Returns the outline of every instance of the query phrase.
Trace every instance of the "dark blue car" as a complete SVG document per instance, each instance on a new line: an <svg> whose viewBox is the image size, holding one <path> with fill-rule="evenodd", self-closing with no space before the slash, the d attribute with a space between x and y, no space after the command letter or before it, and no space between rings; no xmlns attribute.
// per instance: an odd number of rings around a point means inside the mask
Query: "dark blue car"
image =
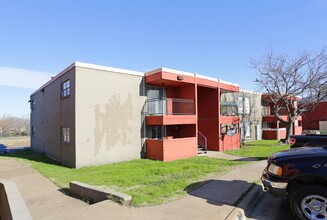
<svg viewBox="0 0 327 220"><path fill-rule="evenodd" d="M0 154L5 154L9 152L9 150L5 145L1 144L0 145Z"/></svg>

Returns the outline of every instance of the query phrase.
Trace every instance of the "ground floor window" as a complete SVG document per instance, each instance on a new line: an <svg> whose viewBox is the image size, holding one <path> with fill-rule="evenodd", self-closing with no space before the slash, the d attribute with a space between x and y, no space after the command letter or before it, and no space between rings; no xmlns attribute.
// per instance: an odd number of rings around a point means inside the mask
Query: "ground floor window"
<svg viewBox="0 0 327 220"><path fill-rule="evenodd" d="M61 136L60 139L61 137L61 142L68 143L70 142L70 128L66 127L61 127L61 131L60 134L61 132Z"/></svg>
<svg viewBox="0 0 327 220"><path fill-rule="evenodd" d="M147 126L147 138L156 139L161 139L165 137L166 137L166 131L165 126L155 125L157 126Z"/></svg>

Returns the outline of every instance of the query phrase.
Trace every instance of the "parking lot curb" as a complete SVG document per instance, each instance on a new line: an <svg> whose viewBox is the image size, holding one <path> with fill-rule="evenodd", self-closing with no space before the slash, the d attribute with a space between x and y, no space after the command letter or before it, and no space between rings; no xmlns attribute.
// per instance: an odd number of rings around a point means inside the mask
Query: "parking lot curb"
<svg viewBox="0 0 327 220"><path fill-rule="evenodd" d="M260 198L260 194L263 193L263 189L261 184L259 185L255 184L251 191L249 192L233 210L226 218L226 220L246 220L247 218L246 216L251 212L258 199Z"/></svg>

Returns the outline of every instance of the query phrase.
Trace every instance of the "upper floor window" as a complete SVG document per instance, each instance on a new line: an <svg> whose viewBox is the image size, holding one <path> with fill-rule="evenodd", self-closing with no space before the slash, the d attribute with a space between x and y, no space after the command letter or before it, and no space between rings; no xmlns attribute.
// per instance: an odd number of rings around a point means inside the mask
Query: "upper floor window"
<svg viewBox="0 0 327 220"><path fill-rule="evenodd" d="M36 101L35 99L32 99L28 102L30 102L30 109L33 110L35 109Z"/></svg>
<svg viewBox="0 0 327 220"><path fill-rule="evenodd" d="M237 104L238 110L238 114L243 114L247 115L250 114L251 109L250 108L250 101L249 97L238 97Z"/></svg>
<svg viewBox="0 0 327 220"><path fill-rule="evenodd" d="M244 114L250 114L251 110L250 107L251 109L250 103L250 99L247 97L245 97L244 100L244 104L243 108Z"/></svg>
<svg viewBox="0 0 327 220"><path fill-rule="evenodd" d="M63 84L62 82L61 89L61 95L62 97L66 97L70 95L70 80L65 81Z"/></svg>
<svg viewBox="0 0 327 220"><path fill-rule="evenodd" d="M237 104L238 110L238 114L243 114L243 97L238 97Z"/></svg>

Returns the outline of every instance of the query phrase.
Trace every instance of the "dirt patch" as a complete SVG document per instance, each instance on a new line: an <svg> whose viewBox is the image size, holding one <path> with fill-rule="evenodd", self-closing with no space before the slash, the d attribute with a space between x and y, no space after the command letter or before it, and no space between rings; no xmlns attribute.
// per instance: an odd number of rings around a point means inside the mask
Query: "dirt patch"
<svg viewBox="0 0 327 220"><path fill-rule="evenodd" d="M30 146L30 137L28 136L23 136L21 137L12 137L0 138L0 143L5 145L9 148L19 147L23 147Z"/></svg>

